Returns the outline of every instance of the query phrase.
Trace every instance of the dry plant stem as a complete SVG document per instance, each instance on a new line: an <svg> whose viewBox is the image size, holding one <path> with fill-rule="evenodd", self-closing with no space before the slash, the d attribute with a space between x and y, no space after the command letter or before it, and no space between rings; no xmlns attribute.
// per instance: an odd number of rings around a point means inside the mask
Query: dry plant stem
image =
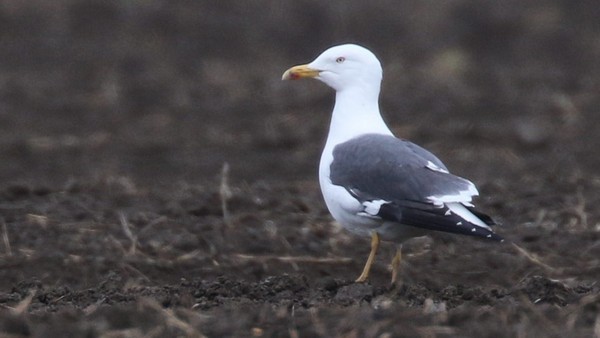
<svg viewBox="0 0 600 338"><path fill-rule="evenodd" d="M255 255L237 254L232 257L240 260L262 262L271 261L277 261L289 263L306 263L329 264L349 263L353 260L348 257L319 258L315 257L305 256L285 256L263 255Z"/></svg>
<svg viewBox="0 0 600 338"><path fill-rule="evenodd" d="M360 283L365 282L368 278L370 271L379 247L380 242L380 238L377 232L373 231L371 234L371 250L364 268L360 276L356 280L355 282Z"/></svg>
<svg viewBox="0 0 600 338"><path fill-rule="evenodd" d="M600 314L598 314L595 321L594 330L594 338L600 338Z"/></svg>
<svg viewBox="0 0 600 338"><path fill-rule="evenodd" d="M13 314L18 315L20 315L26 312L30 305L36 293L36 290L30 290L28 296L19 302L16 307L12 309Z"/></svg>
<svg viewBox="0 0 600 338"><path fill-rule="evenodd" d="M164 319L167 325L171 327L174 327L185 332L187 337L202 338L206 337L189 323L187 323L178 317L177 316L172 309L166 309L161 306L155 301L151 299L142 299L141 305L146 306L152 309L160 314Z"/></svg>
<svg viewBox="0 0 600 338"><path fill-rule="evenodd" d="M120 223L125 234L131 242L131 245L128 253L135 256L137 244L137 240L136 236L135 236L132 231L124 214L125 213L119 212L119 217Z"/></svg>
<svg viewBox="0 0 600 338"><path fill-rule="evenodd" d="M221 173L221 180L219 192L220 192L221 205L223 218L224 221L227 226L231 226L229 210L228 209L228 201L231 197L232 193L229 184L229 165L226 161L223 165Z"/></svg>
<svg viewBox="0 0 600 338"><path fill-rule="evenodd" d="M588 218L588 216L586 210L586 201L581 188L580 187L577 191L577 203L573 208L575 213L579 219L581 226L585 229L589 229Z"/></svg>
<svg viewBox="0 0 600 338"><path fill-rule="evenodd" d="M401 244L397 246L396 252L391 262L392 274L391 284L394 285L397 281L401 262L402 256L402 246Z"/></svg>
<svg viewBox="0 0 600 338"><path fill-rule="evenodd" d="M449 326L441 326L431 325L433 326L428 326L416 328L416 329L419 333L421 337L437 337L440 335L454 335L455 333L455 329Z"/></svg>
<svg viewBox="0 0 600 338"><path fill-rule="evenodd" d="M8 255L6 256L13 256L12 251L8 235L8 232L6 224L3 217L2 219L0 216L0 222L2 226L2 236L4 244L6 254Z"/></svg>
<svg viewBox="0 0 600 338"><path fill-rule="evenodd" d="M514 243L512 243L513 247L521 254L526 258L533 263L546 269L549 271L556 271L556 269L550 266L543 262L533 254L528 252L528 251Z"/></svg>

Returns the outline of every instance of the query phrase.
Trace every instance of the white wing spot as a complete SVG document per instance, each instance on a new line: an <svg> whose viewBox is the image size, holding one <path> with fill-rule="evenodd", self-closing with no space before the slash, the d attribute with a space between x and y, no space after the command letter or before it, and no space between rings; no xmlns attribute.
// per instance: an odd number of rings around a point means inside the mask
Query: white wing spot
<svg viewBox="0 0 600 338"><path fill-rule="evenodd" d="M438 166L432 162L430 161L429 160L425 166L425 167L431 170L443 173L449 173L448 171Z"/></svg>
<svg viewBox="0 0 600 338"><path fill-rule="evenodd" d="M426 197L428 201L436 206L443 205L445 203L449 203L458 202L464 205L472 206L471 201L473 196L477 196L478 192L476 188L472 182L466 181L468 184L466 190L460 190L457 194L449 195L434 195Z"/></svg>
<svg viewBox="0 0 600 338"><path fill-rule="evenodd" d="M450 216L451 215L451 211L449 208L445 213L444 215L446 216Z"/></svg>
<svg viewBox="0 0 600 338"><path fill-rule="evenodd" d="M436 207L441 208L444 206L444 202L440 201L436 199L432 196L426 197L428 198L426 199Z"/></svg>
<svg viewBox="0 0 600 338"><path fill-rule="evenodd" d="M371 201L366 201L362 203L364 210L359 214L366 214L372 216L377 216L379 212L382 205L385 204L390 203L389 201L381 200L375 200Z"/></svg>
<svg viewBox="0 0 600 338"><path fill-rule="evenodd" d="M485 237L490 238L493 236L490 234L489 234Z"/></svg>
<svg viewBox="0 0 600 338"><path fill-rule="evenodd" d="M476 228L472 228L471 232L476 232Z"/></svg>
<svg viewBox="0 0 600 338"><path fill-rule="evenodd" d="M455 224L458 226L462 225L462 221L460 221Z"/></svg>
<svg viewBox="0 0 600 338"><path fill-rule="evenodd" d="M361 212L357 213L358 216L365 217L371 219L378 220L382 219L378 216L369 214L365 212Z"/></svg>

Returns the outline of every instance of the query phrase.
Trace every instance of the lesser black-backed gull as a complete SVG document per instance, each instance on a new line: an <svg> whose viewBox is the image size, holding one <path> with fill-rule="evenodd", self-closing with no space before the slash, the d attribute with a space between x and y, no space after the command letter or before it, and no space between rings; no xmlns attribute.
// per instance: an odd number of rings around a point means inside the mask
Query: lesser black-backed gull
<svg viewBox="0 0 600 338"><path fill-rule="evenodd" d="M401 243L410 238L423 235L432 230L481 237L498 241L503 239L489 228L495 223L489 216L474 210L471 200L478 192L474 184L466 179L451 174L443 163L434 155L420 146L394 136L382 118L378 102L382 77L382 66L372 51L357 45L347 44L329 48L309 64L292 67L283 74L283 79L316 78L336 90L336 97L328 137L321 158L319 169L320 186L328 209L337 222L353 233L364 236L371 236L371 251L364 269L356 282L364 282L368 277L380 240L398 242L398 248L392 262L392 283L396 282L401 256Z"/></svg>

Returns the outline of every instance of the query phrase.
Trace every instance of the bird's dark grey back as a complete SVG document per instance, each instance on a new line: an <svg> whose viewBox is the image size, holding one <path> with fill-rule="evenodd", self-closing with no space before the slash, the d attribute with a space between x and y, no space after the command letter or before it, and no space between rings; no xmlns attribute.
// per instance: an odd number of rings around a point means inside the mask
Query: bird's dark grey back
<svg viewBox="0 0 600 338"><path fill-rule="evenodd" d="M333 161L330 168L330 178L333 184L360 191L364 199L377 198L377 199L396 200L426 201L427 197L435 195L458 194L459 191L468 190L470 183L462 178L449 174L427 169L428 161L445 170L445 165L433 154L421 147L408 141L396 138L392 136L379 134L365 134L338 145L333 150Z"/></svg>

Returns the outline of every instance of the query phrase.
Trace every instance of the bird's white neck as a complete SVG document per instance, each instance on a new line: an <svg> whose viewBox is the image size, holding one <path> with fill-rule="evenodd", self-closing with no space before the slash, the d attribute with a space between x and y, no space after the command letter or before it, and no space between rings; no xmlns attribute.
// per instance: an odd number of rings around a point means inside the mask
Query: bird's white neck
<svg viewBox="0 0 600 338"><path fill-rule="evenodd" d="M379 85L375 88L353 87L336 92L336 99L334 107L326 146L333 146L357 136L367 133L376 133L392 135L392 133L383 120L379 110L378 98L379 94Z"/></svg>

